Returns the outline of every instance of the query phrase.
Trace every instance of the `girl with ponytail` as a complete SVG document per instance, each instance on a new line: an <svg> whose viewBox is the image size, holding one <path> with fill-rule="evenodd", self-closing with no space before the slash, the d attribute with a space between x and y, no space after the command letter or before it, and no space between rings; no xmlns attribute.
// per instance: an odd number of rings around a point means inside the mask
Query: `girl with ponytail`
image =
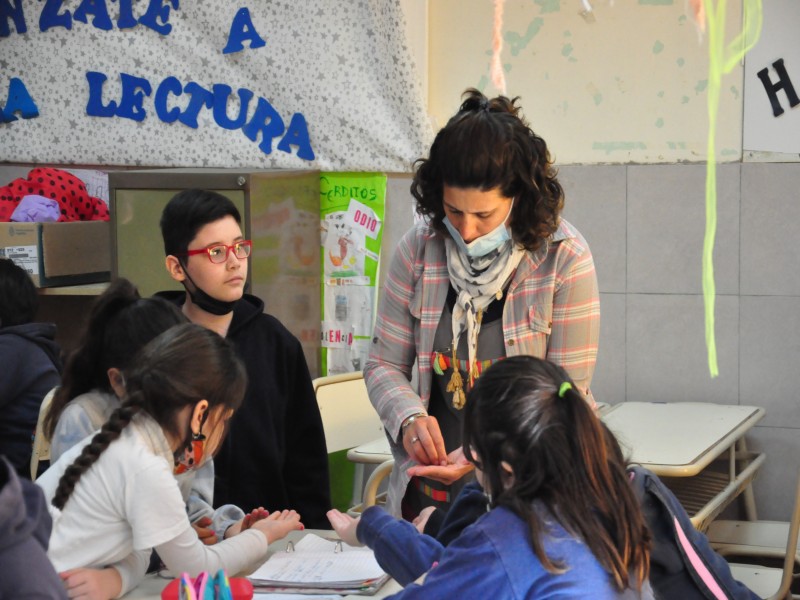
<svg viewBox="0 0 800 600"><path fill-rule="evenodd" d="M649 599L654 597L648 580L650 536L637 500L631 488L622 455L608 449L605 429L564 369L543 359L518 355L498 362L484 372L468 395L465 408L462 448L486 494L486 512L446 547L431 552L437 541L417 535L412 524L394 519L378 507L367 509L358 521L332 510L328 515L338 534L349 543L365 543L375 550L377 561L391 574L408 571L408 565L421 555L438 557L421 585L411 584L393 598L454 598L458 597L539 598Z"/></svg>
<svg viewBox="0 0 800 600"><path fill-rule="evenodd" d="M68 358L62 381L45 416L44 431L51 443L51 459L54 463L62 453L98 429L119 405L119 400L114 391L114 384L122 370L127 367L135 355L145 344L170 327L188 321L175 306L161 299L153 298L142 299L137 289L130 281L121 278L114 281L94 304L78 345Z"/></svg>
<svg viewBox="0 0 800 600"><path fill-rule="evenodd" d="M225 434L227 422L240 405L246 388L245 370L229 344L218 335L198 325L183 324L168 329L145 346L130 366L119 373L122 401L96 435L69 450L37 480L52 504L53 530L47 555L67 582L77 572L90 571L93 577L75 579L78 583L70 595L86 593L89 598L114 598L126 593L142 579L154 548L171 572L227 571L234 574L266 556L267 544L302 526L295 511L274 512L240 533L213 546L204 546L191 526L174 472L201 467L218 449Z"/></svg>

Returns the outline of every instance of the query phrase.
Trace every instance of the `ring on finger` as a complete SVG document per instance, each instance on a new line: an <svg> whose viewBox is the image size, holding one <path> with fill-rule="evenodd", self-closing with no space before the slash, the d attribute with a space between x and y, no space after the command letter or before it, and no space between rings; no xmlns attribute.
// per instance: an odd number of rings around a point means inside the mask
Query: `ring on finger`
<svg viewBox="0 0 800 600"><path fill-rule="evenodd" d="M411 438L410 443L415 443L419 441L419 438L415 436Z"/></svg>

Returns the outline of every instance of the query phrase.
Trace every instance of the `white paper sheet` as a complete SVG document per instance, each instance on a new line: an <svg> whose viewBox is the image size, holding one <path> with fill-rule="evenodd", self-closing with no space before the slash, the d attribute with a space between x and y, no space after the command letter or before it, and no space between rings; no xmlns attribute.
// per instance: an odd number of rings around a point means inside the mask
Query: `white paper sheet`
<svg viewBox="0 0 800 600"><path fill-rule="evenodd" d="M313 534L309 534L296 544L293 552L278 552L270 556L268 560L249 576L252 581L276 582L338 585L348 583L359 583L381 577L385 574L376 561L373 553L369 548L353 547L341 543L341 550L336 552L337 542L324 539Z"/></svg>

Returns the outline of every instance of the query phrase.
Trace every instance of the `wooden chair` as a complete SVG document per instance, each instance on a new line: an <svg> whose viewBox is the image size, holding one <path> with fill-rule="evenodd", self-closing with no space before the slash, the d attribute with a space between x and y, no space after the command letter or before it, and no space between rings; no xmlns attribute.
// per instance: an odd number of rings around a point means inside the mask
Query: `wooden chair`
<svg viewBox="0 0 800 600"><path fill-rule="evenodd" d="M783 569L731 562L731 569L733 576L748 587L760 597L775 600L791 597L790 590L794 575L794 567L798 562L798 534L800 530L800 477L798 477L793 511L790 522L758 521L717 521L712 523L708 531L709 540L717 552L724 556L735 556L737 560L748 557L759 558L770 557L783 559Z"/></svg>
<svg viewBox="0 0 800 600"><path fill-rule="evenodd" d="M39 462L50 459L50 439L45 436L43 430L43 422L57 388L53 387L45 396L40 406L34 438L30 467L32 480L36 479L38 472Z"/></svg>

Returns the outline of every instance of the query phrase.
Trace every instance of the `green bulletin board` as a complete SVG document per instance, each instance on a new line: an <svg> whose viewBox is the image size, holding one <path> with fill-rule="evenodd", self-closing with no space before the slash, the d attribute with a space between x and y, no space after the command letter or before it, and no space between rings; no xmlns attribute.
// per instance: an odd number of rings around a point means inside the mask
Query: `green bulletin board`
<svg viewBox="0 0 800 600"><path fill-rule="evenodd" d="M385 209L386 187L386 175L378 173L322 173L320 177L320 222L321 226L322 314L322 373L328 375L361 370L368 355L375 310L376 287Z"/></svg>

